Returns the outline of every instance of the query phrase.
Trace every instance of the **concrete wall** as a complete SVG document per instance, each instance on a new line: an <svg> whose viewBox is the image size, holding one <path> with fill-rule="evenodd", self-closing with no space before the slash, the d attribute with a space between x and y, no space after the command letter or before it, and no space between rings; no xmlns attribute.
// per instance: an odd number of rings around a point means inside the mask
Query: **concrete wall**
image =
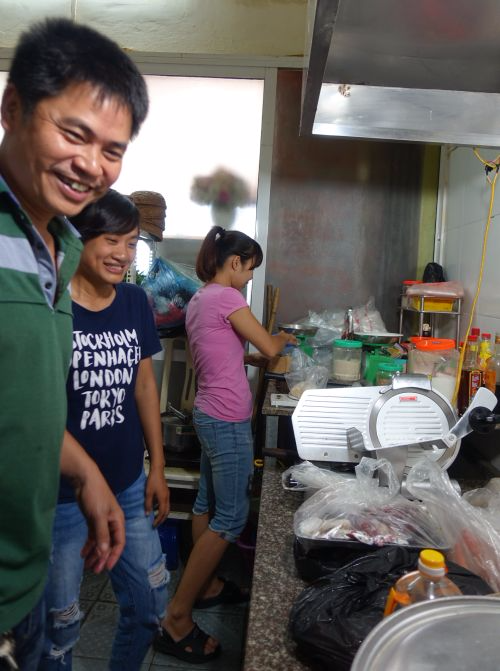
<svg viewBox="0 0 500 671"><path fill-rule="evenodd" d="M30 23L48 16L65 16L93 26L106 34L127 49L144 52L159 52L175 54L210 54L258 56L292 56L303 55L305 41L307 0L149 0L141 2L134 0L49 0L38 0L24 1L0 0L0 15L2 19L0 34L0 47L10 48L14 46L21 31Z"/></svg>
<svg viewBox="0 0 500 671"><path fill-rule="evenodd" d="M421 175L425 145L347 140L298 136L301 87L301 73L293 70L280 70L278 76L266 281L282 289L278 320L287 321L307 315L307 310L343 309L348 305L362 305L373 295L389 330L397 329L396 306L402 280L414 276L417 267L421 202Z"/></svg>

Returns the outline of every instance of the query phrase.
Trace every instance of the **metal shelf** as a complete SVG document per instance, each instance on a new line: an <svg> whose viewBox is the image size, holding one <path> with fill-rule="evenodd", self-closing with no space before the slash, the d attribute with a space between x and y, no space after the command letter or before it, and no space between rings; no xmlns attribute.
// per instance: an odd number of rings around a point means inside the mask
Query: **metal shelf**
<svg viewBox="0 0 500 671"><path fill-rule="evenodd" d="M460 334L460 324L462 299L460 298L453 299L456 304L457 309L450 311L438 311L422 309L418 309L413 307L404 307L401 303L399 307L399 332L403 334L403 318L405 312L415 313L419 315L419 331L418 335L422 336L424 317L427 314L430 318L432 328L432 332L434 333L435 321L434 316L443 315L451 317L456 320L456 335L455 339L457 348L459 344ZM423 297L420 297L422 307L425 299L441 299L444 297L432 296L427 296Z"/></svg>

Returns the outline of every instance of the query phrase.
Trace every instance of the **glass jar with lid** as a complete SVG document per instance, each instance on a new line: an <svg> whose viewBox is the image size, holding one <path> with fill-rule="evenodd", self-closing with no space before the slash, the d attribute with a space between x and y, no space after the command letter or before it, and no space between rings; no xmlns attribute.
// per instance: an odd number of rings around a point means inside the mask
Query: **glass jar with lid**
<svg viewBox="0 0 500 671"><path fill-rule="evenodd" d="M382 362L378 364L376 376L376 385L379 386L391 385L393 377L399 373L404 372L405 365L405 361L401 360L393 360L395 361Z"/></svg>
<svg viewBox="0 0 500 671"><path fill-rule="evenodd" d="M362 345L361 341L342 339L336 339L333 343L333 353L332 376L335 379L344 382L353 382L360 379Z"/></svg>

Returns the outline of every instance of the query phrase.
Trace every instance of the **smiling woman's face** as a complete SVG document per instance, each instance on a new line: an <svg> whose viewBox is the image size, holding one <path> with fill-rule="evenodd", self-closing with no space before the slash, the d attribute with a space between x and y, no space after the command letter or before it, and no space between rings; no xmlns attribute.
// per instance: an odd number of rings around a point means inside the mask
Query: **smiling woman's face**
<svg viewBox="0 0 500 671"><path fill-rule="evenodd" d="M111 284L117 284L122 281L125 275L134 259L139 235L139 229L135 229L127 234L105 233L89 240L85 243L80 262L79 273L83 275L94 285Z"/></svg>

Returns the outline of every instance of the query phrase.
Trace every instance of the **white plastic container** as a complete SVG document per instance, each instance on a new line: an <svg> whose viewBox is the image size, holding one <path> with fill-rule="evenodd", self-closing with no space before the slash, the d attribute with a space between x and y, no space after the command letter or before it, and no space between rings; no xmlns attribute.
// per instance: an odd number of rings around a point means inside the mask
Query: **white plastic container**
<svg viewBox="0 0 500 671"><path fill-rule="evenodd" d="M459 352L455 348L455 341L451 339L421 338L415 342L408 356L408 373L416 373L428 375L431 379L433 389L440 391L451 403L455 385Z"/></svg>

